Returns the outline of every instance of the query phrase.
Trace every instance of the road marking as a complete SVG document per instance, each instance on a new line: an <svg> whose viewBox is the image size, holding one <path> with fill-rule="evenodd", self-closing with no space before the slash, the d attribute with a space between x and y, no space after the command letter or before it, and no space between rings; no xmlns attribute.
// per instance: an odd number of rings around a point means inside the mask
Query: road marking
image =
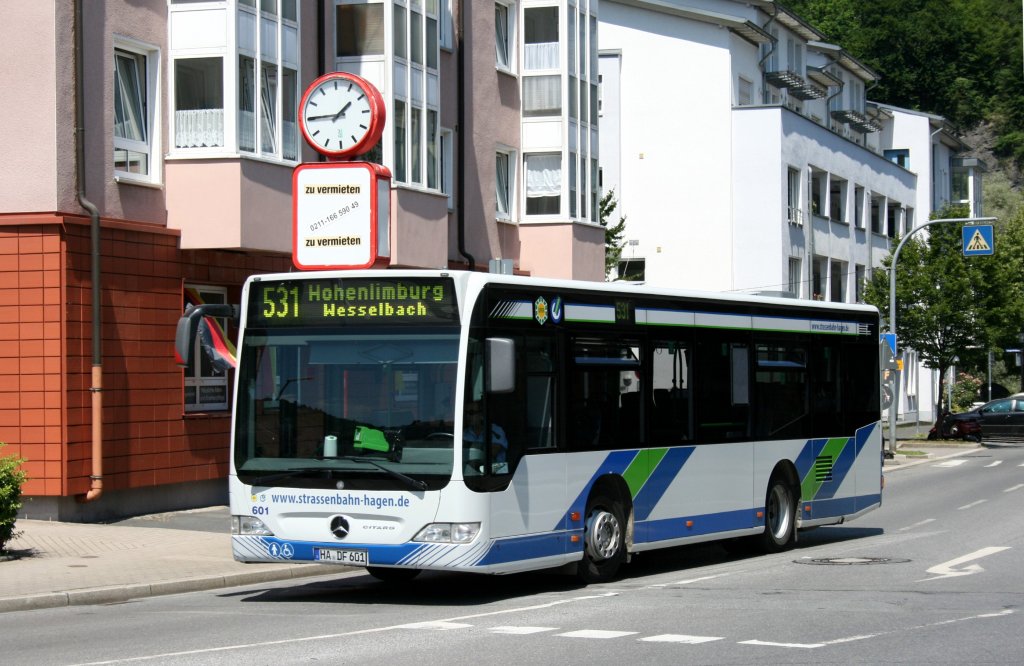
<svg viewBox="0 0 1024 666"><path fill-rule="evenodd" d="M959 569L955 568L970 561L1008 550L1010 547L987 547L969 554L932 567L925 571L936 576L932 578L919 580L914 582L926 582L945 578L969 575L985 571L979 564L973 564Z"/></svg>
<svg viewBox="0 0 1024 666"><path fill-rule="evenodd" d="M514 635L527 635L548 632L557 630L557 628L545 627L517 626L501 626L489 629L491 633Z"/></svg>
<svg viewBox="0 0 1024 666"><path fill-rule="evenodd" d="M640 632L628 631L589 630L578 630L555 635L555 636L574 638L609 639L638 634Z"/></svg>
<svg viewBox="0 0 1024 666"><path fill-rule="evenodd" d="M1004 490L1003 492L1006 493L1018 490L1019 489L1024 488L1024 484L1018 484L1016 485L1011 487Z"/></svg>
<svg viewBox="0 0 1024 666"><path fill-rule="evenodd" d="M639 641L650 642L665 642L691 644L698 644L722 640L722 637L700 636L669 634L663 634L639 639Z"/></svg>
<svg viewBox="0 0 1024 666"><path fill-rule="evenodd" d="M423 629L443 631L455 629L462 629L470 627L474 625L443 621L424 621L426 622L412 623L398 626L399 629Z"/></svg>
<svg viewBox="0 0 1024 666"><path fill-rule="evenodd" d="M929 518L899 529L896 531L900 532L907 531L916 528L937 520L933 518Z"/></svg>
<svg viewBox="0 0 1024 666"><path fill-rule="evenodd" d="M77 666L100 666L110 664L128 663L195 655L224 653L229 651L246 650L263 647L305 643L315 641L381 633L406 628L410 625L392 625L353 631L294 638L240 644L139 656L80 664ZM482 613L439 620L435 623L447 623L476 618L550 608L564 604L618 596L617 591L594 595L589 595L529 606Z"/></svg>
<svg viewBox="0 0 1024 666"><path fill-rule="evenodd" d="M956 459L954 460L949 460L936 464L935 467L940 467L949 468L958 466L968 462L963 459Z"/></svg>
<svg viewBox="0 0 1024 666"><path fill-rule="evenodd" d="M974 502L958 507L958 510L963 510L971 508L987 502L987 499L981 499Z"/></svg>
<svg viewBox="0 0 1024 666"><path fill-rule="evenodd" d="M822 647L826 645L825 643L813 643L809 644L799 643L791 643L771 642L756 640L749 640L747 641L741 641L737 643L739 644L772 647L810 649Z"/></svg>
<svg viewBox="0 0 1024 666"><path fill-rule="evenodd" d="M988 468L995 467L1005 462L1001 460L997 460L984 467Z"/></svg>
<svg viewBox="0 0 1024 666"><path fill-rule="evenodd" d="M699 582L729 575L728 573L720 573L722 574L717 574L699 577L670 583L655 584L648 587L655 588L664 587L672 585L686 585L692 583Z"/></svg>

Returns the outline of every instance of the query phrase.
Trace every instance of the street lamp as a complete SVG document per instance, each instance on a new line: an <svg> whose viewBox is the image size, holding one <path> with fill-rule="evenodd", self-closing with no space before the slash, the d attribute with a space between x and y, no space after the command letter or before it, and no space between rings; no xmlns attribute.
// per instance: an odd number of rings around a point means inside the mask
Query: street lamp
<svg viewBox="0 0 1024 666"><path fill-rule="evenodd" d="M890 267L890 300L888 328L890 333L897 339L896 332L896 268L899 255L905 244L913 234L929 226L942 223L974 223L996 221L996 217L970 217L968 218L949 218L930 220L914 228L903 237L895 250ZM893 399L889 407L889 453L894 455L896 447L896 427L900 390L900 377L901 373L897 368L893 391ZM1022 390L1024 390L1024 363L1022 363Z"/></svg>

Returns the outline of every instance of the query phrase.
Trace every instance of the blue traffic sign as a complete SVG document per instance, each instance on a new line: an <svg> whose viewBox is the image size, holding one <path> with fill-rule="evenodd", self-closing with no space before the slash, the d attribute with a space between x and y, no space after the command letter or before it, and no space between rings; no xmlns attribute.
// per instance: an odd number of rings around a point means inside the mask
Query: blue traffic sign
<svg viewBox="0 0 1024 666"><path fill-rule="evenodd" d="M967 256L994 255L994 234L992 225L973 225L962 227L963 255Z"/></svg>

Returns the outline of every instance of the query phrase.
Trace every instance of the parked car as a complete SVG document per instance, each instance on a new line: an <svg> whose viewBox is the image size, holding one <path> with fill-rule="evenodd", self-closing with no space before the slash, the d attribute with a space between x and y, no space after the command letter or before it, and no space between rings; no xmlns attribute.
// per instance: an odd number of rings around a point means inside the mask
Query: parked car
<svg viewBox="0 0 1024 666"><path fill-rule="evenodd" d="M964 413L952 413L946 412L941 424L941 430L934 425L928 433L928 440L943 439L961 439L980 442L982 438L981 416L972 410Z"/></svg>
<svg viewBox="0 0 1024 666"><path fill-rule="evenodd" d="M956 414L948 414L943 421L943 434L929 432L929 439L948 437L981 440L981 438L998 440L1005 439L1024 439L1024 394L1019 397L1008 397L990 401L967 412Z"/></svg>

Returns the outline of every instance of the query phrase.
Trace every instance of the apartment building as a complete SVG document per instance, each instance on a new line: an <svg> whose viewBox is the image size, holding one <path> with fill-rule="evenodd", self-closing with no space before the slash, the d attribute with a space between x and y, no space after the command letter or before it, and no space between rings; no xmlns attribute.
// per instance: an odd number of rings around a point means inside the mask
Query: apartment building
<svg viewBox="0 0 1024 666"><path fill-rule="evenodd" d="M784 294L799 298L839 302L862 301L864 282L889 253L894 241L948 202L965 200L980 211L980 164L958 157L966 148L940 117L867 101L879 75L784 6L772 1L693 0L685 3L654 0L603 0L600 10L600 164L603 189L615 189L619 214L628 218L618 275L655 284L749 293ZM902 386L901 413L914 412L929 420L934 382L907 351L915 383Z"/></svg>
<svg viewBox="0 0 1024 666"><path fill-rule="evenodd" d="M237 302L244 279L254 273L291 270L292 172L298 164L321 160L301 139L296 110L307 85L324 72L348 71L366 78L382 91L388 115L381 143L366 156L391 170L390 266L486 270L493 259L524 274L587 280L604 278L604 233L597 223L597 0L462 2L452 0L114 0L47 3L19 0L6 5L0 35L7 64L2 70L0 193L0 441L26 461L25 516L81 520L223 502L227 470L231 376L201 358L183 372L173 361L174 324L187 303Z"/></svg>

